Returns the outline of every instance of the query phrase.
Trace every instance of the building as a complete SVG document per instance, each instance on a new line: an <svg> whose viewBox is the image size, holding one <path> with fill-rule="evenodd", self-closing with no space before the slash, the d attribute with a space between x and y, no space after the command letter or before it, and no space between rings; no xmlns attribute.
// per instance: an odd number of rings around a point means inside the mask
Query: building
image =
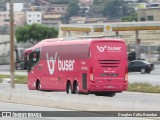
<svg viewBox="0 0 160 120"><path fill-rule="evenodd" d="M25 14L24 12L14 12L14 22L15 26L20 26L25 24L26 23ZM10 13L7 11L3 12L0 12L0 26L8 26L10 23Z"/></svg>
<svg viewBox="0 0 160 120"><path fill-rule="evenodd" d="M63 15L61 14L56 13L58 14L56 14L52 12L47 12L43 14L42 17L42 24L46 25L50 27L54 27L58 29L58 25L62 23L62 19Z"/></svg>
<svg viewBox="0 0 160 120"><path fill-rule="evenodd" d="M80 3L81 5L90 6L93 4L93 0L80 0Z"/></svg>
<svg viewBox="0 0 160 120"><path fill-rule="evenodd" d="M147 6L151 8L152 6L152 8L156 7L160 7L160 3L158 2L155 3L155 2L151 3Z"/></svg>
<svg viewBox="0 0 160 120"><path fill-rule="evenodd" d="M67 10L68 5L64 4L53 4L55 5L51 5L48 9L48 12L58 13L61 14L65 14Z"/></svg>
<svg viewBox="0 0 160 120"><path fill-rule="evenodd" d="M53 4L55 5L50 5L47 10L43 13L42 18L42 24L52 27L54 27L58 29L59 24L61 24L64 16L67 10L68 5L64 4Z"/></svg>
<svg viewBox="0 0 160 120"><path fill-rule="evenodd" d="M22 3L13 3L13 6L14 12L22 11L24 8L24 4ZM6 9L9 10L10 10L10 3L6 3Z"/></svg>
<svg viewBox="0 0 160 120"><path fill-rule="evenodd" d="M42 24L42 12L26 12L26 23L31 25L31 24L35 23L40 24Z"/></svg>
<svg viewBox="0 0 160 120"><path fill-rule="evenodd" d="M70 24L75 24L76 23L80 24L87 23L105 23L107 21L106 18L89 18L85 17L73 16L75 17L70 17L69 25Z"/></svg>
<svg viewBox="0 0 160 120"><path fill-rule="evenodd" d="M160 21L160 13L159 15L160 11L160 7L150 7L152 8L140 9L137 11L138 21Z"/></svg>

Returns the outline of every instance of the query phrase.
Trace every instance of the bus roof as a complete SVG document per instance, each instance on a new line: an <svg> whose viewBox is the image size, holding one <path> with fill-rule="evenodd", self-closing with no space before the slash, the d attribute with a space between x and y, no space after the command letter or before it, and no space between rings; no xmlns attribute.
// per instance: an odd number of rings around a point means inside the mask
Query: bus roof
<svg viewBox="0 0 160 120"><path fill-rule="evenodd" d="M82 39L78 38L77 40L77 38L73 39L75 38L69 39L62 39L64 38L61 39L57 40L59 39L54 40L56 39L49 39L45 41L44 41L43 45L47 46L54 45L52 44L56 45L60 45L75 44L90 44L91 42L104 41L118 41L116 42L120 41L118 42L124 42L124 40L122 39L108 38L96 38Z"/></svg>
<svg viewBox="0 0 160 120"><path fill-rule="evenodd" d="M46 39L41 41L34 46L28 49L34 49L44 46L50 46L54 44L55 45L60 45L75 44L90 44L91 42L104 41L111 41L124 42L124 41L123 39L109 38L83 38L85 39L77 38L66 38L68 39L64 38L54 38L50 39Z"/></svg>

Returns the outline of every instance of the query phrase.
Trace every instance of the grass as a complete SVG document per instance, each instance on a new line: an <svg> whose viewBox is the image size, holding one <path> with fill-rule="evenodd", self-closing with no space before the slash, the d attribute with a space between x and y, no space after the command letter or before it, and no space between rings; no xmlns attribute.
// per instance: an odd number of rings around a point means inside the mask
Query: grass
<svg viewBox="0 0 160 120"><path fill-rule="evenodd" d="M129 84L128 89L128 91L136 92L140 92L151 93L160 93L160 86L154 86L147 83L131 83L133 84Z"/></svg>
<svg viewBox="0 0 160 120"><path fill-rule="evenodd" d="M155 86L145 83L131 83L133 84L129 84L128 89L128 91L134 92L138 92L153 93L160 93L160 86ZM27 76L25 76L15 75L15 83L18 84L27 84ZM0 75L0 84L2 82L2 78L10 78L10 75Z"/></svg>
<svg viewBox="0 0 160 120"><path fill-rule="evenodd" d="M15 83L18 84L27 84L27 76L25 76L15 75ZM10 78L10 75L0 75L0 84L2 82L2 78Z"/></svg>

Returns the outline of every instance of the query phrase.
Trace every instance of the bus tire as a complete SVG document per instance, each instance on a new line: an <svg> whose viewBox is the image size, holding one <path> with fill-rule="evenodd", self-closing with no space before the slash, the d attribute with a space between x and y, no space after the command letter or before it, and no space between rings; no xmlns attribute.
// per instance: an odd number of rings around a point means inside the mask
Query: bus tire
<svg viewBox="0 0 160 120"><path fill-rule="evenodd" d="M111 97L115 96L115 92L103 92L101 93L95 93L96 96L106 96Z"/></svg>
<svg viewBox="0 0 160 120"><path fill-rule="evenodd" d="M41 85L39 79L36 83L36 90L41 91Z"/></svg>
<svg viewBox="0 0 160 120"><path fill-rule="evenodd" d="M74 86L74 92L75 94L79 94L80 92L79 91L79 87L77 81Z"/></svg>
<svg viewBox="0 0 160 120"><path fill-rule="evenodd" d="M112 93L108 93L107 96L111 97L115 96L115 92L110 92Z"/></svg>
<svg viewBox="0 0 160 120"><path fill-rule="evenodd" d="M145 74L146 73L146 69L141 69L141 74Z"/></svg>
<svg viewBox="0 0 160 120"><path fill-rule="evenodd" d="M67 83L66 92L68 94L72 94L72 87L70 82Z"/></svg>

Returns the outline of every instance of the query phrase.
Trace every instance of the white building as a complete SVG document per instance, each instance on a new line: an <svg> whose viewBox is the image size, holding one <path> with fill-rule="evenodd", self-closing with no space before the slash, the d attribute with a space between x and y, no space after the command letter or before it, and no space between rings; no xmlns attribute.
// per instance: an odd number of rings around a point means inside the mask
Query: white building
<svg viewBox="0 0 160 120"><path fill-rule="evenodd" d="M27 18L26 22L27 24L31 24L35 23L40 24L42 23L42 13L40 12L26 12L26 20Z"/></svg>
<svg viewBox="0 0 160 120"><path fill-rule="evenodd" d="M23 10L24 8L24 4L22 3L13 3L13 6L14 12L19 12ZM6 3L6 7L9 12L10 9L10 3Z"/></svg>

